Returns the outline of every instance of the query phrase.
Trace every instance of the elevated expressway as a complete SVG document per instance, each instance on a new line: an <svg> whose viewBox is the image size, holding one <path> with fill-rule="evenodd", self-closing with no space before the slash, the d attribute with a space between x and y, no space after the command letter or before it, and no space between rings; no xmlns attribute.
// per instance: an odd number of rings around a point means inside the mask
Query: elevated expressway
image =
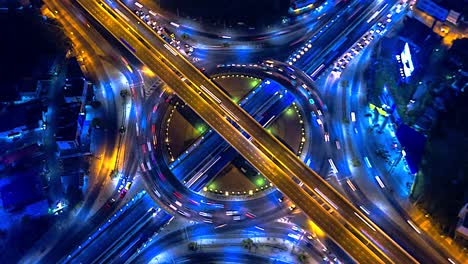
<svg viewBox="0 0 468 264"><path fill-rule="evenodd" d="M139 59L152 70L188 105L261 173L267 177L271 182L302 209L304 213L316 222L321 228L359 263L417 263L417 261L389 237L384 232L329 185L317 174L309 168L292 152L264 129L249 115L236 104L218 87L145 25L140 23L132 12L116 1L109 5L101 2L88 0L76 0L79 4L116 38L120 41ZM303 189L295 183L292 177L299 179L310 192L323 199L336 209L337 213L330 214L324 209ZM249 140L243 136L241 130L249 134L253 140ZM235 122L235 127L231 122Z"/></svg>

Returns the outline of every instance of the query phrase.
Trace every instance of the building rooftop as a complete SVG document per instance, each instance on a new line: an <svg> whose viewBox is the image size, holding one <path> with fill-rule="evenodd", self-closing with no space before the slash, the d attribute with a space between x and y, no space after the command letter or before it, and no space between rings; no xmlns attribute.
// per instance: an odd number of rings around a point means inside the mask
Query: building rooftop
<svg viewBox="0 0 468 264"><path fill-rule="evenodd" d="M79 97L83 96L87 83L85 79L83 78L71 78L67 79L65 84L63 88L64 97Z"/></svg>
<svg viewBox="0 0 468 264"><path fill-rule="evenodd" d="M33 100L28 102L20 104L11 105L3 106L0 110L0 132L8 131L18 127L25 126L31 129L39 127L39 122L42 118L42 106L40 100Z"/></svg>
<svg viewBox="0 0 468 264"><path fill-rule="evenodd" d="M64 189L66 189L71 186L76 187L80 187L80 186L82 182L81 176L82 178L84 162L82 157L80 156L73 156L71 157L63 158L62 161L63 166L64 170L62 173L61 178Z"/></svg>
<svg viewBox="0 0 468 264"><path fill-rule="evenodd" d="M11 211L17 210L42 199L43 195L41 192L41 188L38 180L36 177L39 173L35 170L28 170L30 171L16 172L13 179L10 183L3 186L0 190L1 198L3 202L3 207Z"/></svg>
<svg viewBox="0 0 468 264"><path fill-rule="evenodd" d="M32 158L42 154L42 148L37 144L33 144L23 148L12 151L0 157L0 163L1 163L6 166L11 165L20 161L27 158Z"/></svg>
<svg viewBox="0 0 468 264"><path fill-rule="evenodd" d="M405 41L418 48L418 49L422 49L425 47L431 47L435 44L440 41L441 37L436 34L432 32L432 30L418 20L413 18L407 17L404 21L403 29L399 33L400 37Z"/></svg>
<svg viewBox="0 0 468 264"><path fill-rule="evenodd" d="M81 103L65 103L60 106L58 112L57 125L56 136L57 140L62 141L72 141L76 139L77 128L78 126L77 119L80 112L81 107Z"/></svg>

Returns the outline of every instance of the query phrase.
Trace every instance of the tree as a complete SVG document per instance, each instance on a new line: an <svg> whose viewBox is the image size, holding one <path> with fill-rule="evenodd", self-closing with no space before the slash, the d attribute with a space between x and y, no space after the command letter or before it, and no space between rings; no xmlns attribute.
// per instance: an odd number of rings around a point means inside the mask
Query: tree
<svg viewBox="0 0 468 264"><path fill-rule="evenodd" d="M120 92L120 96L124 99L128 96L128 90L126 89L122 89Z"/></svg>
<svg viewBox="0 0 468 264"><path fill-rule="evenodd" d="M301 255L300 253L297 257L300 263L305 263L307 259L307 256L306 255L301 253Z"/></svg>
<svg viewBox="0 0 468 264"><path fill-rule="evenodd" d="M349 85L349 81L347 80L342 80L340 83L341 88L347 88Z"/></svg>
<svg viewBox="0 0 468 264"><path fill-rule="evenodd" d="M360 167L361 166L361 162L356 158L353 158L352 161L352 165L355 167Z"/></svg>
<svg viewBox="0 0 468 264"><path fill-rule="evenodd" d="M197 251L199 248L199 246L197 242L190 242L188 245L188 249L192 251Z"/></svg>
<svg viewBox="0 0 468 264"><path fill-rule="evenodd" d="M242 246L250 251L252 247L254 244L253 245L253 240L249 238L242 240Z"/></svg>
<svg viewBox="0 0 468 264"><path fill-rule="evenodd" d="M119 171L117 169L113 169L110 174L110 177L113 179L115 179L118 174Z"/></svg>

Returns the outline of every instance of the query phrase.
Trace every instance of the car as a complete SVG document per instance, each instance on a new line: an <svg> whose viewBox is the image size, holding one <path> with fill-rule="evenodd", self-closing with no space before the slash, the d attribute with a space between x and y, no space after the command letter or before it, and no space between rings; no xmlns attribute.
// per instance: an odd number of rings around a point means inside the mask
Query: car
<svg viewBox="0 0 468 264"><path fill-rule="evenodd" d="M113 197L112 199L106 202L105 206L106 208L110 208L115 202L116 201Z"/></svg>
<svg viewBox="0 0 468 264"><path fill-rule="evenodd" d="M227 212L226 210L226 215L231 216L238 214L239 212L235 210L228 210Z"/></svg>
<svg viewBox="0 0 468 264"><path fill-rule="evenodd" d="M246 215L245 216L252 219L256 217L257 216L249 212L248 212L244 214Z"/></svg>
<svg viewBox="0 0 468 264"><path fill-rule="evenodd" d="M337 140L335 140L336 147L338 150L341 149L340 142Z"/></svg>
<svg viewBox="0 0 468 264"><path fill-rule="evenodd" d="M284 200L284 197L280 197L279 199L278 197L278 200L281 204Z"/></svg>
<svg viewBox="0 0 468 264"><path fill-rule="evenodd" d="M182 199L183 197L181 194L175 191L173 192L174 196L176 196L178 199Z"/></svg>
<svg viewBox="0 0 468 264"><path fill-rule="evenodd" d="M302 229L297 226L293 225L295 226L292 226L292 230L293 230L297 232L302 232Z"/></svg>
<svg viewBox="0 0 468 264"><path fill-rule="evenodd" d="M295 204L291 204L293 205L289 206L289 210L292 211L294 211L296 209L296 205Z"/></svg>

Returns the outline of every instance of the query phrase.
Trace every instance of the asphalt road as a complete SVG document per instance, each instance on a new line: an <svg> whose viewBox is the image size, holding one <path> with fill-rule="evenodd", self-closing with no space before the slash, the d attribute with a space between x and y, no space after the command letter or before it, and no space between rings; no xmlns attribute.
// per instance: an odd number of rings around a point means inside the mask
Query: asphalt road
<svg viewBox="0 0 468 264"><path fill-rule="evenodd" d="M184 74L197 87L192 87L180 79L178 72L174 73L174 69L167 69L166 59L148 55L150 46L140 35L134 32L129 34L126 28L109 21L109 13L116 17L115 12L98 7L88 2L88 5L82 5L102 24L109 24L106 26L114 35L125 36L126 44L134 47L129 47L142 61L157 73L161 68L173 74L166 74L163 79L167 84L209 124L261 172L269 178L285 194L299 205L304 212L310 216L334 239L353 256L363 262L373 262L385 260L391 263L393 258L406 262L415 262L412 258L376 226L369 223L369 219L357 210L342 196L331 187L274 138L270 135L244 111L235 104L216 86L180 56L169 48L159 48L159 52L167 54L158 54L171 59L170 63ZM340 214L344 217L338 220L326 214L324 209L301 189L288 177L283 175L290 171L318 195L326 195L337 206L341 208ZM215 96L221 99L224 109L216 105L210 105L206 102L201 100L196 91L202 85L206 85L211 97ZM231 124L227 122L223 115L228 115L236 120L238 125L255 138L254 142L261 143L256 146L242 138L239 131L233 131ZM375 245L358 233L360 229L366 230L367 235L372 234L371 241L376 240L378 244L384 247L390 259ZM307 178L303 175L311 175L313 179ZM160 67L154 64L159 60ZM317 192L316 188L320 188L322 192ZM159 39L162 45L166 44ZM340 224L340 221L349 223ZM353 237L352 232L357 236ZM153 57L151 61L148 57ZM125 24L123 20L119 21Z"/></svg>

